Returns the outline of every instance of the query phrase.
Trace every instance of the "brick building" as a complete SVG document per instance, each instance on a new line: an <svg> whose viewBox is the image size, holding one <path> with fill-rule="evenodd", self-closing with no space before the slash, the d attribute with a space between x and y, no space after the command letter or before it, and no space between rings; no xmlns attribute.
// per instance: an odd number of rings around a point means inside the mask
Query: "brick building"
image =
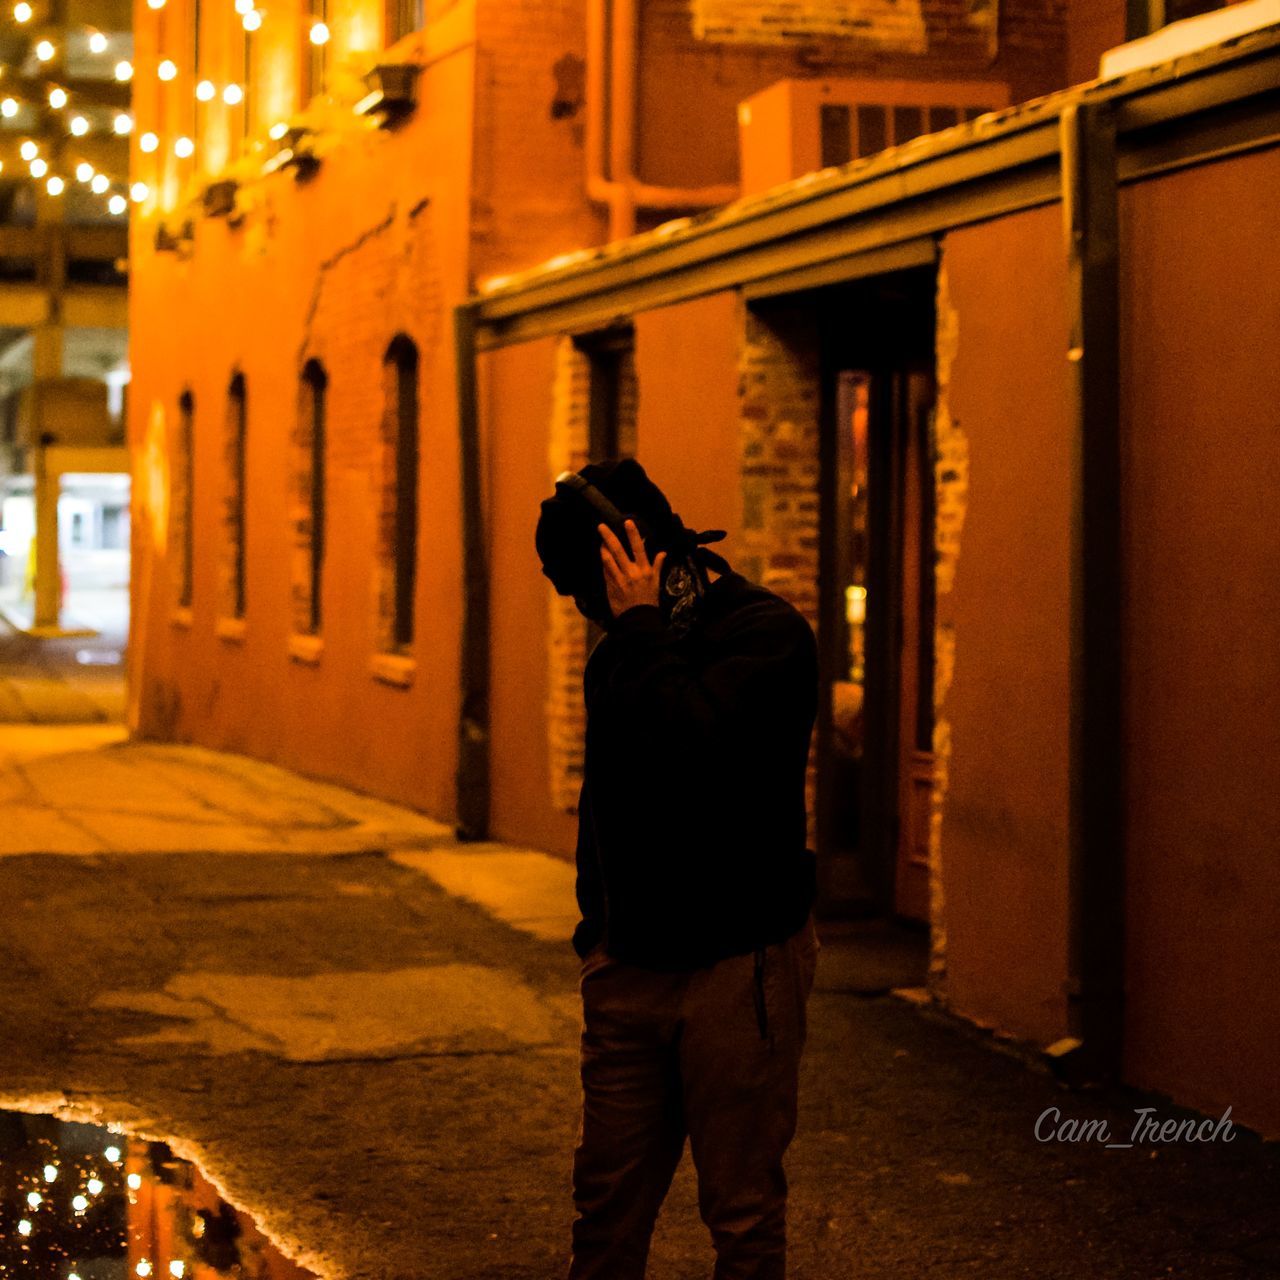
<svg viewBox="0 0 1280 1280"><path fill-rule="evenodd" d="M247 34L230 13L168 1L159 13L138 9L135 173L152 191L132 227L136 556L131 718L137 732L245 751L416 805L477 834L570 853L581 758L580 678L590 633L538 573L531 528L555 472L604 453L635 452L693 524L729 528L728 558L808 611L824 649L824 701L812 769L812 830L827 904L920 918L932 934L934 995L964 1016L1024 1039L1122 1063L1127 1077L1272 1131L1280 1128L1264 1065L1277 1013L1240 1012L1276 929L1273 871L1275 755L1262 752L1277 686L1259 656L1275 625L1257 594L1214 586L1224 547L1251 582L1275 581L1275 552L1255 523L1275 442L1252 427L1222 448L1225 421L1253 422L1278 389L1258 355L1236 354L1229 395L1220 385L1235 309L1276 326L1255 262L1275 240L1275 213L1255 198L1273 178L1274 39L1066 92L1125 31L1119 6L935 1L851 7L702 0L347 6L325 13L272 10ZM1234 656L1225 702L1186 669L1213 660L1232 627L1259 638L1259 652ZM1186 251L1188 218L1210 220L1223 192L1242 213L1201 256ZM1219 782L1232 799L1216 815L1213 861L1194 804ZM1197 883L1213 905L1203 932L1190 930ZM1227 715L1256 729L1256 752L1228 737ZM1176 438L1160 429L1181 402L1191 426ZM1202 518L1211 494L1223 499L1225 527ZM1226 500L1241 469L1252 485L1244 502ZM1063 243L1064 203L1079 233Z"/></svg>

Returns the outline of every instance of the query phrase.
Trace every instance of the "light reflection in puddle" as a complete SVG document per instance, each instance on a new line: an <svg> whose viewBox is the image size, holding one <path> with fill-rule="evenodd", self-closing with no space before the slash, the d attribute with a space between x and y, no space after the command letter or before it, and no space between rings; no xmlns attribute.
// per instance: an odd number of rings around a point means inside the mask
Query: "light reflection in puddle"
<svg viewBox="0 0 1280 1280"><path fill-rule="evenodd" d="M283 1256L258 1230L251 1217L227 1204L196 1166L175 1156L165 1143L146 1140L103 1127L64 1121L45 1115L0 1110L0 1276L39 1280L220 1280L312 1280L314 1275Z"/></svg>

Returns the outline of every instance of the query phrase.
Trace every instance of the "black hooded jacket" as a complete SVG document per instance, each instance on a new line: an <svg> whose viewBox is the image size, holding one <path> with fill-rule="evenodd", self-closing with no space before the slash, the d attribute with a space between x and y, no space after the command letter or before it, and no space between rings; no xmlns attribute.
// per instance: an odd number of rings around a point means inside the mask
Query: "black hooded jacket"
<svg viewBox="0 0 1280 1280"><path fill-rule="evenodd" d="M806 847L805 772L817 701L817 658L814 632L803 616L782 598L731 570L710 585L692 630L677 636L656 606L635 606L613 621L589 657L584 677L587 731L577 850L577 898L583 916L573 944L583 957L602 938L611 957L658 970L692 970L790 937L806 920L814 898L814 856Z"/></svg>

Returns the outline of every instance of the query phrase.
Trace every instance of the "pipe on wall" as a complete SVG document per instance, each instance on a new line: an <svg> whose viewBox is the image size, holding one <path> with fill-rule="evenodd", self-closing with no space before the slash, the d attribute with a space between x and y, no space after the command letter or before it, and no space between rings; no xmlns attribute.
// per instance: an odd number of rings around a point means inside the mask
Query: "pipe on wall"
<svg viewBox="0 0 1280 1280"><path fill-rule="evenodd" d="M587 195L593 202L606 205L609 211L609 238L614 241L635 233L637 209L680 211L712 207L732 201L741 193L736 183L694 188L665 187L641 182L637 174L635 147L638 92L637 70L639 49L637 0L587 0L587 114L586 129Z"/></svg>

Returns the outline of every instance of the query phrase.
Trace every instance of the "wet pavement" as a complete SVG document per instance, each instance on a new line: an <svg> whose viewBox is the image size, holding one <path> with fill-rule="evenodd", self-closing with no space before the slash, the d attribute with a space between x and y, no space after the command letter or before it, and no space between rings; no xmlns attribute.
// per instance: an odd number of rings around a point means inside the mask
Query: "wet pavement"
<svg viewBox="0 0 1280 1280"><path fill-rule="evenodd" d="M115 1127L130 1144L163 1143L299 1265L334 1280L545 1280L563 1275L570 1220L569 1171L577 1123L577 964L566 941L573 922L571 869L555 857L499 845L457 846L447 828L409 811L242 758L190 748L126 742L116 724L0 725L0 1107ZM1280 1275L1280 1149L1237 1130L1233 1141L1109 1150L1099 1143L1036 1140L1036 1121L1050 1108L1128 1132L1137 1106L1168 1104L1124 1093L1073 1093L991 1041L889 992L918 980L919 946L895 931L874 924L825 929L805 1067L799 1132L790 1157L792 1280L925 1277L1225 1280ZM712 1265L686 1158L658 1228L650 1271L655 1280L706 1280Z"/></svg>

